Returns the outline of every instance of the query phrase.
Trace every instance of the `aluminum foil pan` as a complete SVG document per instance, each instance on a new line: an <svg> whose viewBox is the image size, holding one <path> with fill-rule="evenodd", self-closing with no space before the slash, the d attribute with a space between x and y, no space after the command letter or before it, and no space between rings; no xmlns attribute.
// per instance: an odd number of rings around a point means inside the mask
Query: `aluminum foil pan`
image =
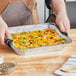
<svg viewBox="0 0 76 76"><path fill-rule="evenodd" d="M56 31L57 33L58 35L59 33L59 37L60 36L66 40L66 43L64 44L53 45L45 46L38 47L23 49L17 48L13 45L12 40L7 39L7 44L19 55L28 55L39 54L43 53L41 54L48 52L52 52L57 51L63 49L63 47L67 44L71 43L73 41L68 37L69 36L65 33L62 34L59 30L55 25L56 24L50 23L44 23L42 24L32 25L28 25L13 27L9 27L9 32L12 33L22 32L27 31L39 30L48 29L52 29Z"/></svg>

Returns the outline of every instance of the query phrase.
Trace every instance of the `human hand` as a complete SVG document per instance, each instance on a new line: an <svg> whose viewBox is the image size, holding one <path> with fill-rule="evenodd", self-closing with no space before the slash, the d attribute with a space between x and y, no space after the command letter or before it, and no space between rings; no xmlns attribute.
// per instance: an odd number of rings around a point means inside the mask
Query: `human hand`
<svg viewBox="0 0 76 76"><path fill-rule="evenodd" d="M5 36L8 38L10 38L10 34L9 34L7 25L0 16L0 44L4 45L5 44L4 41Z"/></svg>
<svg viewBox="0 0 76 76"><path fill-rule="evenodd" d="M67 31L67 33L70 28L70 22L68 18L67 14L61 13L62 14L57 14L56 17L56 23L60 29L61 32Z"/></svg>

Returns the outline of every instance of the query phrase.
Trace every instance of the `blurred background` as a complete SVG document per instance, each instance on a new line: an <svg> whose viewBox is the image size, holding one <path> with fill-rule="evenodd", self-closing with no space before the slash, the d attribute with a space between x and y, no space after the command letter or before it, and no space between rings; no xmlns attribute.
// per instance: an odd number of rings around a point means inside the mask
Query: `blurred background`
<svg viewBox="0 0 76 76"><path fill-rule="evenodd" d="M67 11L71 24L71 28L76 28L76 0L66 0L66 3ZM42 23L48 18L49 14L49 10L47 9L45 4L45 0L37 0L37 3L39 15L40 23Z"/></svg>

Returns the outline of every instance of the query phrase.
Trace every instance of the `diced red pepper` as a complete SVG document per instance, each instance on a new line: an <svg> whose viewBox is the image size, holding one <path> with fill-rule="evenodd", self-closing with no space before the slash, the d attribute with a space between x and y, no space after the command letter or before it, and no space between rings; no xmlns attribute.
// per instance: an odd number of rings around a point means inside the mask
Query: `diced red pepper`
<svg viewBox="0 0 76 76"><path fill-rule="evenodd" d="M57 41L56 39L55 44Z"/></svg>
<svg viewBox="0 0 76 76"><path fill-rule="evenodd" d="M51 37L52 40L54 37Z"/></svg>
<svg viewBox="0 0 76 76"><path fill-rule="evenodd" d="M13 34L10 35L13 36Z"/></svg>
<svg viewBox="0 0 76 76"><path fill-rule="evenodd" d="M41 30L37 31L40 32L41 32Z"/></svg>
<svg viewBox="0 0 76 76"><path fill-rule="evenodd" d="M54 33L55 35L55 32L51 32Z"/></svg>
<svg viewBox="0 0 76 76"><path fill-rule="evenodd" d="M48 29L44 32L49 32L51 30Z"/></svg>
<svg viewBox="0 0 76 76"><path fill-rule="evenodd" d="M34 37L37 38L39 37Z"/></svg>
<svg viewBox="0 0 76 76"><path fill-rule="evenodd" d="M33 42L30 42L30 44L33 44Z"/></svg>
<svg viewBox="0 0 76 76"><path fill-rule="evenodd" d="M41 34L40 37L44 38L43 34L42 36Z"/></svg>
<svg viewBox="0 0 76 76"><path fill-rule="evenodd" d="M44 34L47 35L47 33Z"/></svg>
<svg viewBox="0 0 76 76"><path fill-rule="evenodd" d="M22 35L22 33L19 34Z"/></svg>
<svg viewBox="0 0 76 76"><path fill-rule="evenodd" d="M13 37L16 39L17 39L17 37Z"/></svg>

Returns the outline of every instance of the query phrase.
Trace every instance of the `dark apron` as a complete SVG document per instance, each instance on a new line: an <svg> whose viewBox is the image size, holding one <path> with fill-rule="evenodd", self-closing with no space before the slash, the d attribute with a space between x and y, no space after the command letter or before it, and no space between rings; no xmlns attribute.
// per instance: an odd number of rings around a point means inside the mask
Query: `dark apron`
<svg viewBox="0 0 76 76"><path fill-rule="evenodd" d="M26 5L21 1L17 1L15 2L9 3L7 7L3 12L1 15L2 15L2 17L9 27L12 26L16 26L27 25L32 24L32 13Z"/></svg>

